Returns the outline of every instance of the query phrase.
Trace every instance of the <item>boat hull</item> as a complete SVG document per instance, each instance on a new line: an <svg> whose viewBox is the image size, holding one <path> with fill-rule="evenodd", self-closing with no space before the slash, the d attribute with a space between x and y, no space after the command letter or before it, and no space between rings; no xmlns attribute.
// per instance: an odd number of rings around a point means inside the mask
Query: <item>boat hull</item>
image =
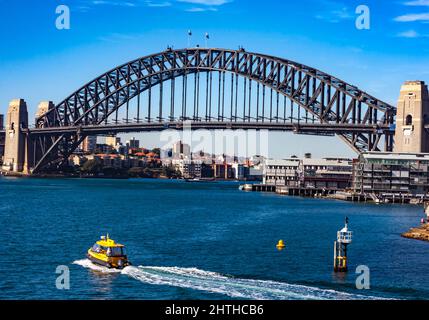
<svg viewBox="0 0 429 320"><path fill-rule="evenodd" d="M97 265L103 266L108 268L112 268L111 264L107 262L100 260L94 257L89 254L87 254L87 258L93 263Z"/></svg>
<svg viewBox="0 0 429 320"><path fill-rule="evenodd" d="M124 257L116 258L111 262L98 258L94 256L89 252L87 254L87 258L93 263L100 266L106 267L110 269L123 269L126 267L131 265L131 263ZM119 261L123 261L120 264Z"/></svg>

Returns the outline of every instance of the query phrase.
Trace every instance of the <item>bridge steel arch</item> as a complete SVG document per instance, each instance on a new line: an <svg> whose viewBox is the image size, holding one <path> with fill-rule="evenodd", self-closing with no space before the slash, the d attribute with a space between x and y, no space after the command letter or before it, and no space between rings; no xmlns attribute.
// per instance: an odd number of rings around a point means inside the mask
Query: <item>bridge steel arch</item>
<svg viewBox="0 0 429 320"><path fill-rule="evenodd" d="M391 151L393 146L394 122L396 111L394 107L335 77L313 68L289 60L262 54L246 52L244 49L236 50L201 48L176 50L170 50L140 58L122 65L103 74L79 89L46 113L36 119L36 128L30 130L30 135L34 143L34 173L51 164L65 161L89 133L114 132L133 130L161 130L168 127L179 128L187 121L194 128L214 128L287 130L304 133L306 128L316 134L336 133L354 150L359 153L365 151L379 151L379 145L383 142L385 151ZM160 87L162 97L163 84L167 81L172 81L171 93L175 87L175 79L192 75L196 78L200 73L207 73L207 82L212 73L219 73L219 95L221 91L221 80L223 76L223 93L225 93L225 73L231 73L231 97L239 91L234 92L234 78L242 77L249 82L249 92L244 94L244 106L238 106L236 98L235 107L232 100L230 114L225 113L224 104L215 115L207 107L203 116L199 110L187 110L186 100L179 108L172 98L169 114L163 112L161 98L159 110L152 110L149 102L144 118L140 112L140 95L156 86ZM137 123L127 126L109 125L109 117L124 106L128 112L130 102L134 98L138 99ZM277 110L273 111L272 96L269 116L260 104L260 86L267 88L277 94ZM292 114L288 119L279 117L279 95L289 100ZM252 82L257 84L257 101L252 103ZM305 112L305 120L293 116L293 109Z"/></svg>

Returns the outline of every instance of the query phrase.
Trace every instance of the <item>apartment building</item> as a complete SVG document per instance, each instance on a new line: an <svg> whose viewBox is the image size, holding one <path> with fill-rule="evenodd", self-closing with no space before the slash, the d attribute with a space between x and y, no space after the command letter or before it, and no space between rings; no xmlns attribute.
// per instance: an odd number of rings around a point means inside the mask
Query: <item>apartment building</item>
<svg viewBox="0 0 429 320"><path fill-rule="evenodd" d="M415 195L424 195L429 193L429 154L421 153L380 153L368 152L361 155L353 164L353 191L360 193L368 193L381 194L386 193L402 195L402 194Z"/></svg>

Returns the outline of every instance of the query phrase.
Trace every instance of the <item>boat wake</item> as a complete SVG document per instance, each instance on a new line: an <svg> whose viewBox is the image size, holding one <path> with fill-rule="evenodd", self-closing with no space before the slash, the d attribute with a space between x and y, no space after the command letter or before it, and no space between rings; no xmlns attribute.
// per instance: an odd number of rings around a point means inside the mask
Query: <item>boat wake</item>
<svg viewBox="0 0 429 320"><path fill-rule="evenodd" d="M121 270L114 269L110 269L106 267L96 265L93 263L88 259L85 259L81 260L77 260L73 262L73 264L78 265L87 269L92 269L90 270L96 271L102 273L121 273Z"/></svg>
<svg viewBox="0 0 429 320"><path fill-rule="evenodd" d="M290 284L281 282L261 280L243 279L226 276L216 273L193 268L165 267L133 266L127 267L122 270L111 269L93 264L89 259L73 261L72 263L94 271L102 273L120 273L147 284L171 286L196 290L228 296L232 298L259 300L369 300L384 299L379 297L354 294L333 290L307 286Z"/></svg>
<svg viewBox="0 0 429 320"><path fill-rule="evenodd" d="M225 295L234 298L258 300L372 300L380 298L375 297L353 294L332 290L300 285L295 285L281 282L235 278L222 275L217 273L205 271L193 268L163 267L151 267L142 266L138 267L126 267L121 273L148 284L179 287Z"/></svg>

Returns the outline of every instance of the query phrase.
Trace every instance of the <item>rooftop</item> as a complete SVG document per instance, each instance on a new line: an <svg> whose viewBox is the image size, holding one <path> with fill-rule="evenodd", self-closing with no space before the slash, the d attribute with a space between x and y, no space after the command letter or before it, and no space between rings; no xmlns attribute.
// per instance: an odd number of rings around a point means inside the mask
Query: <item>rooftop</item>
<svg viewBox="0 0 429 320"><path fill-rule="evenodd" d="M300 159L284 159L282 160L266 160L266 165L271 166L298 166L300 162Z"/></svg>
<svg viewBox="0 0 429 320"><path fill-rule="evenodd" d="M420 154L412 153L399 153L377 152L368 152L362 154L362 158L370 160L370 159L379 160L400 160L415 161L428 160L429 162L429 153L418 153Z"/></svg>
<svg viewBox="0 0 429 320"><path fill-rule="evenodd" d="M424 81L416 80L414 81L405 81L405 83L403 84L408 85L424 85L425 83Z"/></svg>
<svg viewBox="0 0 429 320"><path fill-rule="evenodd" d="M328 159L303 159L303 165L308 166L351 166L351 160L346 160Z"/></svg>

